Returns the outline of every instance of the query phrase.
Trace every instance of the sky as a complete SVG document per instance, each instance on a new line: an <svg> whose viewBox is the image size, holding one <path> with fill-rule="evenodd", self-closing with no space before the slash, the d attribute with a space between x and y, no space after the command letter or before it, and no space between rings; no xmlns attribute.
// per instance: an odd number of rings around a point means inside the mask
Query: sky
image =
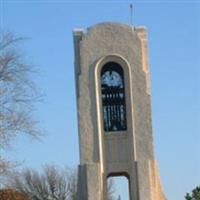
<svg viewBox="0 0 200 200"><path fill-rule="evenodd" d="M4 153L8 159L22 161L22 167L31 167L40 170L45 163L55 164L61 167L76 167L79 162L79 153L76 106L74 72L74 56L72 32L74 28L86 28L100 22L110 21L130 24L129 1L114 1L110 0L104 1L97 0L89 1L75 1L59 0L55 1L45 0L0 0L0 28L14 33L18 36L29 38L21 44L21 48L27 60L35 65L40 72L38 76L34 77L34 81L44 94L44 100L36 105L35 117L40 122L39 126L45 134L41 141L35 141L23 136L16 138L12 147ZM155 156L158 163L162 185L168 200L183 200L186 192L190 191L200 183L200 54L200 0L190 0L178 1L174 0L162 1L134 1L134 9L133 22L135 26L142 25L146 26L148 30L148 41L149 63L151 79L152 118ZM127 200L126 194L122 199ZM120 193L125 191L122 187Z"/></svg>

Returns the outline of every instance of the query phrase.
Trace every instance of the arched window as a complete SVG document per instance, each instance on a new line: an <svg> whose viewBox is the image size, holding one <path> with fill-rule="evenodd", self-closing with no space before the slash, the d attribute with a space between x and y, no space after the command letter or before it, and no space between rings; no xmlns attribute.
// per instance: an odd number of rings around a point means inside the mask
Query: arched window
<svg viewBox="0 0 200 200"><path fill-rule="evenodd" d="M124 75L124 73L122 68L118 63L112 62L108 62L102 67L101 74L101 85L102 101L103 113L104 129L106 132L117 131L124 131L127 129L126 118L125 94Z"/></svg>

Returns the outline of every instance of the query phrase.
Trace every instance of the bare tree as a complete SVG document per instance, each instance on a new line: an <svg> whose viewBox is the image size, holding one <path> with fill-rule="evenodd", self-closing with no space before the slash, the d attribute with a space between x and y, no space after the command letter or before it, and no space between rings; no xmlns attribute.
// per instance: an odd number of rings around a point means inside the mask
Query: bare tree
<svg viewBox="0 0 200 200"><path fill-rule="evenodd" d="M112 178L108 178L107 183L107 200L115 200L115 195L114 197L115 192L114 181Z"/></svg>
<svg viewBox="0 0 200 200"><path fill-rule="evenodd" d="M70 171L70 174L69 172L67 176L68 182L68 188L70 195L70 200L77 200L77 185L78 181L77 176L77 170L74 169Z"/></svg>
<svg viewBox="0 0 200 200"><path fill-rule="evenodd" d="M34 137L38 137L39 133L36 125L37 123L32 116L34 108L34 102L39 100L39 95L38 91L35 87L34 82L31 81L31 75L34 71L32 65L26 62L24 58L20 53L20 49L18 45L22 40L22 38L17 38L11 33L6 33L0 30L0 151L1 151L9 146L13 140L18 134L25 133ZM5 172L8 163L5 159L0 156L0 175Z"/></svg>
<svg viewBox="0 0 200 200"><path fill-rule="evenodd" d="M73 169L69 169L63 170L53 165L48 165L43 168L42 173L38 173L36 170L30 169L23 170L21 173L13 175L10 179L9 189L10 188L14 189L23 194L26 194L30 200L77 200L77 171ZM107 186L107 200L115 200L114 193L115 192L114 187L113 179L109 179Z"/></svg>
<svg viewBox="0 0 200 200"><path fill-rule="evenodd" d="M31 200L75 200L76 198L76 184L77 186L76 172L72 170L61 170L56 167L52 165L48 165L43 168L43 172L39 173L35 170L31 169L27 169L23 171L17 175L13 176L10 182L10 186L14 189L22 193L27 195Z"/></svg>

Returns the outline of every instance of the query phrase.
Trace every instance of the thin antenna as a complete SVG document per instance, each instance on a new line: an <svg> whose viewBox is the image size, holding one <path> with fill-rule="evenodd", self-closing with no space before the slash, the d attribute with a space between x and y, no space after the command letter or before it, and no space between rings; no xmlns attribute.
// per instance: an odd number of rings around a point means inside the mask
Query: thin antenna
<svg viewBox="0 0 200 200"><path fill-rule="evenodd" d="M130 25L133 26L133 4L131 2L130 7Z"/></svg>

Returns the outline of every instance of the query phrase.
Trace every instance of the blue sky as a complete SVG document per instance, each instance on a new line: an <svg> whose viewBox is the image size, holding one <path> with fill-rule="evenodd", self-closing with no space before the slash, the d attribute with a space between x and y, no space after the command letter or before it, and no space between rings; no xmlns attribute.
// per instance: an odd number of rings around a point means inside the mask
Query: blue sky
<svg viewBox="0 0 200 200"><path fill-rule="evenodd" d="M74 73L74 60L72 30L78 27L84 28L103 21L112 21L124 23L129 23L130 19L129 6L130 1L69 1L65 0L59 1L44 1L0 0L0 16L1 28L14 32L18 36L30 38L21 45L25 55L40 71L40 75L34 78L37 84L45 94L44 102L37 104L36 117L40 122L39 126L45 131L46 135L42 142L32 141L25 137L21 137L16 140L13 148L8 150L6 154L10 159L23 161L23 167L28 166L39 169L46 163L53 163L59 166L66 166L73 167L78 165L79 157L75 94ZM200 183L200 55L200 1L160 1L153 1L134 1L134 16L133 20L135 25L145 25L148 29L148 39L149 61L151 76L152 110L154 145L156 158L159 164L160 174L165 193L170 200L182 200L186 192Z"/></svg>

